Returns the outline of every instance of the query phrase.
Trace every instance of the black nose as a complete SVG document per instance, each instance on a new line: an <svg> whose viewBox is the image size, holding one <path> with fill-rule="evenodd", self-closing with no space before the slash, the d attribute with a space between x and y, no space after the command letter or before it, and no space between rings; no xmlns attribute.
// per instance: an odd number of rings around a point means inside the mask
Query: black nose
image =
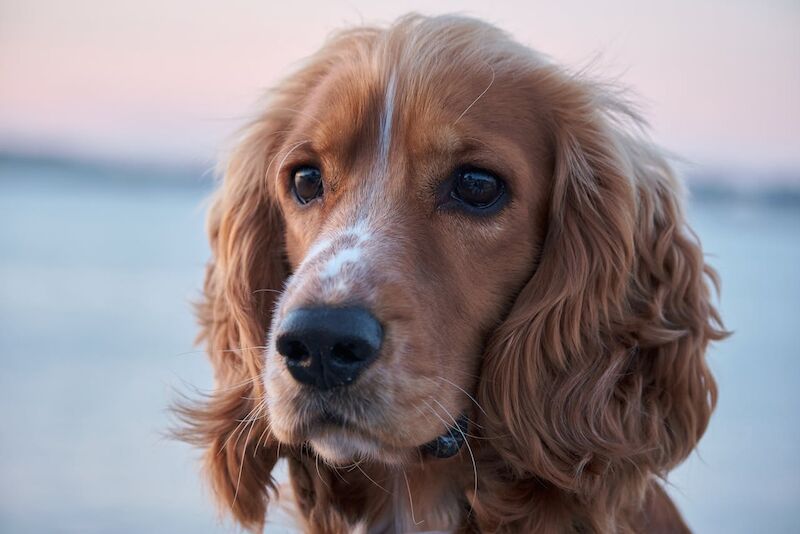
<svg viewBox="0 0 800 534"><path fill-rule="evenodd" d="M284 356L288 370L297 381L322 389L329 389L350 384L377 356L381 345L383 334L381 325L370 312L362 308L336 308L321 307L294 310L288 314L280 325L276 343L278 352Z"/></svg>

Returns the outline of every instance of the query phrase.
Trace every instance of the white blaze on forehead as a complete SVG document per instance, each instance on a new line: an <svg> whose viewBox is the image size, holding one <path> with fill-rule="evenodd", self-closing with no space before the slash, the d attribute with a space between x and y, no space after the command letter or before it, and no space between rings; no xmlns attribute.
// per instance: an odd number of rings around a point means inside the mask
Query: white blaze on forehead
<svg viewBox="0 0 800 534"><path fill-rule="evenodd" d="M303 278L305 270L313 263L315 259L329 249L333 243L333 238L326 236L320 236L309 248L300 264L288 281L290 282L294 282L294 278L298 277Z"/></svg>
<svg viewBox="0 0 800 534"><path fill-rule="evenodd" d="M380 120L380 128L378 146L378 165L384 170L388 168L388 159L391 142L392 121L393 121L396 84L395 74L392 72L386 87L383 110Z"/></svg>
<svg viewBox="0 0 800 534"><path fill-rule="evenodd" d="M303 261L304 263L308 262L312 260L318 255L327 249L332 244L332 240L329 238L323 238L325 237L319 239L311 246L307 252Z"/></svg>
<svg viewBox="0 0 800 534"><path fill-rule="evenodd" d="M364 243L371 235L371 232L365 220L359 220L358 222L343 232L344 235L351 235L356 237L359 245Z"/></svg>
<svg viewBox="0 0 800 534"><path fill-rule="evenodd" d="M292 278L289 289L294 290L316 282L323 282L323 293L344 293L350 289L350 285L355 281L356 269L351 269L344 273L344 267L363 263L367 258L366 244L373 234L366 219L369 215L365 214L353 224L340 230L330 230L322 234L309 248ZM392 139L393 120L395 112L396 86L396 73L391 72L385 87L383 106L380 113L377 146L377 157L372 170L374 175L370 177L373 185L369 194L374 195L380 190L377 178L388 176L388 162Z"/></svg>
<svg viewBox="0 0 800 534"><path fill-rule="evenodd" d="M298 283L302 284L315 275L313 273L315 269L319 278L324 280L333 278L340 274L344 266L357 263L364 257L364 247L370 238L372 234L365 220L360 220L351 226L323 235L308 249L303 260L295 272Z"/></svg>
<svg viewBox="0 0 800 534"><path fill-rule="evenodd" d="M345 230L340 234L343 239L355 237L356 241L338 250L334 247L334 254L328 259L320 273L320 278L332 278L338 275L345 265L356 263L362 258L363 252L363 247L371 235L369 229L364 221L359 221L353 226Z"/></svg>
<svg viewBox="0 0 800 534"><path fill-rule="evenodd" d="M344 266L357 263L362 260L364 253L364 246L371 234L368 224L365 219L360 219L354 224L347 228L330 232L320 237L308 250L296 272L303 278L310 275L305 272L312 264L317 265L319 269L318 274L319 278L325 280L339 276ZM388 172L388 161L391 143L396 90L396 77L392 71L385 88L384 100L379 122L379 131L377 160L374 167L374 171L377 176L385 176ZM339 280L336 286L336 290L344 290L343 281ZM321 266L317 259L322 260ZM326 260L321 256L328 256ZM355 243L350 242L355 238Z"/></svg>
<svg viewBox="0 0 800 534"><path fill-rule="evenodd" d="M358 262L362 254L362 250L360 246L355 246L340 250L332 257L328 261L319 275L323 278L331 278L337 275L346 264Z"/></svg>

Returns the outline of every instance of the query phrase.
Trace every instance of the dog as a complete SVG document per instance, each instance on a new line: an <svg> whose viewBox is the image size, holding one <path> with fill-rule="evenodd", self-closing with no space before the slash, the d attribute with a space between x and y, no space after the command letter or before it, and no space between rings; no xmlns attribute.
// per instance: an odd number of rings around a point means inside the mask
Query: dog
<svg viewBox="0 0 800 534"><path fill-rule="evenodd" d="M184 422L182 437L204 449L205 469L218 502L244 529L261 530L277 486L270 473L280 457L288 461L291 493L305 531L321 533L418 531L556 533L688 532L688 528L659 482L696 447L714 409L718 391L704 357L708 344L727 335L711 299L718 282L684 216L682 187L661 151L649 139L643 122L618 91L555 64L489 24L464 17L409 15L387 28L360 27L339 33L270 94L262 113L245 129L230 156L207 219L212 253L197 314L215 372L216 390L205 399L177 408Z"/></svg>

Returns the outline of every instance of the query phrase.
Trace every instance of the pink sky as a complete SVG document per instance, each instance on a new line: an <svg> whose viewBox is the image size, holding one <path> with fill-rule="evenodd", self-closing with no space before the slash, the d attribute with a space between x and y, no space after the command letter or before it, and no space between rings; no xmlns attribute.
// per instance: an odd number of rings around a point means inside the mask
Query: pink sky
<svg viewBox="0 0 800 534"><path fill-rule="evenodd" d="M433 13L459 12L483 18L510 31L516 38L571 66L581 66L600 55L593 72L632 87L639 96L658 142L704 168L735 168L800 172L800 5L795 0L751 2L732 0L648 2L640 1L602 2L460 1L396 1L382 5L374 1L253 1L207 2L198 0L114 2L103 0L1 0L0 5L0 148L63 152L108 158L145 159L210 164L226 139L253 110L256 99L300 59L317 49L331 30L363 21L382 23L408 11Z"/></svg>

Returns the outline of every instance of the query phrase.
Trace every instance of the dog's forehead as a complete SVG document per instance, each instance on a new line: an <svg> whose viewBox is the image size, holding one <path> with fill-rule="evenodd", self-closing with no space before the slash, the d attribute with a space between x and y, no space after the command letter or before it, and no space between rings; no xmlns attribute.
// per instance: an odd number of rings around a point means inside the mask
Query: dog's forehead
<svg viewBox="0 0 800 534"><path fill-rule="evenodd" d="M349 222L354 211L377 210L415 220L434 211L439 186L460 165L470 165L491 170L511 184L523 199L532 186L528 177L546 175L542 130L526 102L530 98L518 68L513 74L508 67L497 66L483 60L463 61L454 68L446 63L426 66L409 61L395 61L386 56L382 62L348 62L332 67L309 91L307 97L299 104L292 133L285 143L286 147L297 147L289 164L315 164L324 170L327 199L321 211L325 224ZM347 217L339 218L341 211L348 211Z"/></svg>
<svg viewBox="0 0 800 534"><path fill-rule="evenodd" d="M459 141L468 135L480 135L480 123L484 113L478 113L479 101L485 97L494 80L494 72L485 65L472 69L463 69L458 75L450 69L423 71L407 64L387 62L379 68L351 65L332 70L319 87L314 88L308 102L308 116L303 119L304 127L320 152L339 153L345 151L351 156L368 148L373 156L385 159L392 150L400 149L406 152L416 153L453 151L460 148Z"/></svg>

